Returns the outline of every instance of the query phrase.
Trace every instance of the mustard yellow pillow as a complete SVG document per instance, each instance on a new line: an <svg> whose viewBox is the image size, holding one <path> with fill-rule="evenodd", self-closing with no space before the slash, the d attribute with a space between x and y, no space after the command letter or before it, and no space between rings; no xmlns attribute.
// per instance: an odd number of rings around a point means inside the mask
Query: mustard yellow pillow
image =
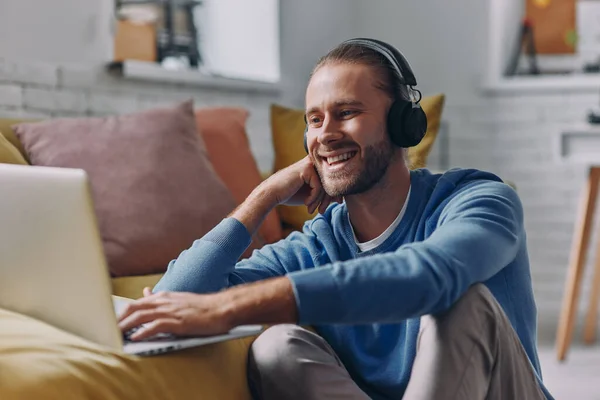
<svg viewBox="0 0 600 400"><path fill-rule="evenodd" d="M438 135L445 98L445 94L438 94L436 95L423 97L421 101L421 105L427 116L427 120L428 126L426 134L420 143L416 146L408 149L408 156L409 168L412 169L425 168L427 164L427 158Z"/></svg>
<svg viewBox="0 0 600 400"><path fill-rule="evenodd" d="M21 123L26 122L35 122L35 120L27 119L10 119L0 118L0 136L3 136L21 153L22 157L28 160L28 157L23 145L16 136L11 126Z"/></svg>
<svg viewBox="0 0 600 400"><path fill-rule="evenodd" d="M272 134L272 139L275 153L274 168L274 172L282 169L300 160L306 156L303 144L303 139L305 127L304 116L304 110L284 107L273 103L270 110ZM281 220L284 225L288 225L296 230L301 230L302 226L305 221L313 218L317 212L309 214L305 206L278 206L277 210Z"/></svg>
<svg viewBox="0 0 600 400"><path fill-rule="evenodd" d="M0 163L25 165L29 165L25 159L17 149L17 148L10 143L0 132Z"/></svg>
<svg viewBox="0 0 600 400"><path fill-rule="evenodd" d="M138 399L151 400L178 399L232 399L251 400L247 384L247 352L255 337L251 337L203 346L152 357L141 357L129 355L98 345L34 319L0 308L0 391L0 399L69 400L73 399L106 400Z"/></svg>
<svg viewBox="0 0 600 400"><path fill-rule="evenodd" d="M153 287L156 285L163 275L161 272L160 274L156 274L136 276L115 277L111 279L112 289L112 295L133 299L137 299L143 296L143 289L146 287Z"/></svg>
<svg viewBox="0 0 600 400"><path fill-rule="evenodd" d="M304 115L304 110L285 107L277 104L272 104L270 109L271 117L272 138L275 153L274 172L282 169L298 161L307 155L302 144L305 128ZM421 168L426 166L428 156L438 134L445 97L444 93L431 96L425 96L421 101L421 105L427 116L428 128L425 136L420 144L408 150L408 161L410 169ZM304 222L314 217L317 213L309 214L305 206L279 206L278 211L282 222L297 230L301 230Z"/></svg>

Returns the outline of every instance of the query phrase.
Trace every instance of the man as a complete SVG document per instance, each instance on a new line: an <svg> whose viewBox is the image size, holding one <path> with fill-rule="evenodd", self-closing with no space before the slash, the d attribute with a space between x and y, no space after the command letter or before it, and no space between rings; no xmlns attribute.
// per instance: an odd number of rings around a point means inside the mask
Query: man
<svg viewBox="0 0 600 400"><path fill-rule="evenodd" d="M405 148L419 142L427 126L411 85L417 84L407 62L397 50L382 42L357 38L341 44L320 60L311 76L306 93L306 158L266 179L230 216L173 261L152 294L149 289L123 313L119 323L123 330L147 323L133 338L142 339L163 331L183 335L222 333L239 324L274 324L255 340L249 353L249 382L255 397L273 399L400 399L536 399L551 398L543 386L536 348L536 308L532 291L521 205L515 192L494 175L480 171L456 169L437 176L425 169L408 171ZM318 208L320 214L286 239L255 252L250 259L237 261L266 214L279 204L305 204L311 212ZM316 333L297 325L311 325Z"/></svg>

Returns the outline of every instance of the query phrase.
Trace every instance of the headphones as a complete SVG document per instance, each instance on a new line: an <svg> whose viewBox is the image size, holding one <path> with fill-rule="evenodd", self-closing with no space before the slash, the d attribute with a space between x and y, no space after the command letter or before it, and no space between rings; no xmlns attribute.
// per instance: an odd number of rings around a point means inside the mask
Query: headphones
<svg viewBox="0 0 600 400"><path fill-rule="evenodd" d="M396 48L385 42L373 39L363 38L356 38L345 41L341 44L352 44L362 46L375 51L385 57L397 73L396 79L399 77L399 83L409 86L413 91L418 93L418 99L409 101L402 99L395 99L391 106L387 116L387 130L392 142L396 145L403 148L412 147L418 145L426 134L427 128L427 118L425 113L419 103L422 96L420 91L412 88L417 85L416 79L407 60ZM305 115L304 148L308 154L307 137L308 125Z"/></svg>

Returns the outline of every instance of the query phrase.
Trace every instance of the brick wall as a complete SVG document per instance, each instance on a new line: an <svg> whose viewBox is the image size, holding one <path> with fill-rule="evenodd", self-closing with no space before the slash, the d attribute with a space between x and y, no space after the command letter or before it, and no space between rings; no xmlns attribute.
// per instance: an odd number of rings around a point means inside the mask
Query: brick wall
<svg viewBox="0 0 600 400"><path fill-rule="evenodd" d="M180 85L133 81L108 75L101 67L61 66L40 63L20 62L0 59L0 117L31 118L90 116L101 116L127 113L175 103L186 99L193 98L197 107L219 106L241 106L249 110L248 133L252 149L261 170L266 171L272 169L273 155L270 135L269 108L270 103L279 101L280 96L247 90L219 90L197 87L185 87Z"/></svg>
<svg viewBox="0 0 600 400"><path fill-rule="evenodd" d="M534 286L539 312L540 340L554 340L560 310L570 252L572 236L582 189L586 175L586 167L558 164L555 158L555 137L564 128L584 122L588 110L597 107L599 98L595 90L587 90L582 92L574 91L551 92L542 94L519 92L488 95L471 104L448 106L444 112L444 117L449 124L450 165L479 168L490 170L515 183L523 203ZM587 296L594 254L590 253L580 304L580 313L575 340L581 341L580 329L588 302ZM591 243L598 243L594 237Z"/></svg>

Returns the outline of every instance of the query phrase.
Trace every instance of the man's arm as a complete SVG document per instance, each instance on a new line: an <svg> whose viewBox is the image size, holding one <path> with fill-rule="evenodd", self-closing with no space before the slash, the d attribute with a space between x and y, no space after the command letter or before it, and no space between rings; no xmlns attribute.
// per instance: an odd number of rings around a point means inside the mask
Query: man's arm
<svg viewBox="0 0 600 400"><path fill-rule="evenodd" d="M311 240L303 234L264 249L250 260L245 260L236 269L236 261L249 244L252 233L256 231L267 214L276 204L305 204L311 213L318 207L322 213L332 200L324 194L312 162L307 158L277 173L257 187L243 204L236 209L232 214L170 264L166 274L154 288L154 295L148 287L144 291L144 298L129 304L119 319L119 326L124 331L145 324L131 339L143 339L159 332L169 332L181 335L202 335L223 333L240 324L255 323L295 322L297 318L297 307L291 282L285 275L288 271L297 269L302 262L313 264L306 241ZM234 284L239 286L224 291L220 290ZM213 293L204 295L195 293Z"/></svg>
<svg viewBox="0 0 600 400"><path fill-rule="evenodd" d="M163 291L181 291L199 293L216 292L231 285L229 280L234 273L236 283L254 281L284 275L288 270L280 263L273 263L270 259L262 258L252 267L236 271L236 262L251 242L251 237L258 228L268 213L278 204L306 205L311 213L318 207L323 212L332 200L325 195L311 161L308 157L283 170L279 171L260 184L238 208L202 238L195 241L190 248L182 252L178 258L169 263L166 273L154 288L154 292ZM285 248L279 250L286 252Z"/></svg>
<svg viewBox="0 0 600 400"><path fill-rule="evenodd" d="M298 311L297 322L303 324L320 324L347 323L351 324L396 322L410 318L442 311L448 308L474 283L486 281L497 273L514 259L524 238L522 206L514 190L500 182L485 182L465 190L450 201L440 219L439 226L430 237L421 242L406 244L394 252L363 257L316 268L304 269L289 273L286 277L291 283L275 287L282 292L274 296L289 299L291 290ZM250 311L252 304L266 304L256 299L244 304L246 294L249 299L261 296L262 289L269 293L265 282L252 287L241 287L229 297L224 293L224 298L233 299L231 313L236 323L255 323L263 317ZM283 323L292 315L292 310L284 308L273 313L269 323Z"/></svg>
<svg viewBox="0 0 600 400"><path fill-rule="evenodd" d="M162 292L152 295L149 289L145 289L145 297L127 305L119 319L119 327L124 333L141 324L145 325L131 336L131 340L142 340L159 333L173 333L181 336L222 334L237 326L245 324L262 324L293 323L297 322L297 309L290 281L284 276L255 283L242 285L219 293L205 295L177 292Z"/></svg>
<svg viewBox="0 0 600 400"><path fill-rule="evenodd" d="M488 280L513 261L524 240L522 207L517 195L508 185L496 181L477 184L457 195L446 205L437 227L430 237L422 241L404 245L394 252L364 257L309 270L290 273L288 276L292 282L299 311L298 322L302 324L341 323L390 323L442 311L450 307L472 284Z"/></svg>

